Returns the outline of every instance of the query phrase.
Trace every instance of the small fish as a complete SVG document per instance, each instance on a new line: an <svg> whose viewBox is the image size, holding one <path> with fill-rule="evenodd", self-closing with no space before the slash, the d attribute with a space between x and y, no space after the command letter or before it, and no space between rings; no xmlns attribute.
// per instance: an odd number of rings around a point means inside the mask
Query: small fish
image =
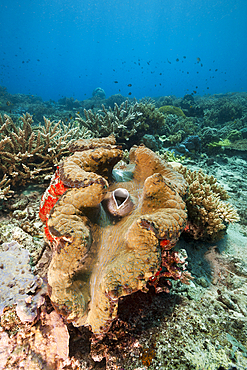
<svg viewBox="0 0 247 370"><path fill-rule="evenodd" d="M186 59L186 56L183 56L184 59Z"/></svg>
<svg viewBox="0 0 247 370"><path fill-rule="evenodd" d="M128 95L131 95L133 93L129 92Z"/></svg>
<svg viewBox="0 0 247 370"><path fill-rule="evenodd" d="M130 87L133 85L131 84L126 85L129 87Z"/></svg>
<svg viewBox="0 0 247 370"><path fill-rule="evenodd" d="M9 102L8 100L6 103L7 106L10 106L11 104L10 100Z"/></svg>
<svg viewBox="0 0 247 370"><path fill-rule="evenodd" d="M197 59L198 64L201 60L198 56Z"/></svg>
<svg viewBox="0 0 247 370"><path fill-rule="evenodd" d="M176 62L179 62L179 59L177 57Z"/></svg>
<svg viewBox="0 0 247 370"><path fill-rule="evenodd" d="M80 114L80 111L77 111L77 114Z"/></svg>
<svg viewBox="0 0 247 370"><path fill-rule="evenodd" d="M196 94L198 92L195 90L192 92Z"/></svg>
<svg viewBox="0 0 247 370"><path fill-rule="evenodd" d="M118 83L118 81L114 81L114 83Z"/></svg>

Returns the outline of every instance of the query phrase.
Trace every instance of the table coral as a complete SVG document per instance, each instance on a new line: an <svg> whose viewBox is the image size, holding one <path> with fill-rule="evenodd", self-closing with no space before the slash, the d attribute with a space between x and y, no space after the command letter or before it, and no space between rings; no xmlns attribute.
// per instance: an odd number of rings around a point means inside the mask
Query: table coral
<svg viewBox="0 0 247 370"><path fill-rule="evenodd" d="M163 276L188 282L189 276L183 268L184 263L172 249L186 225L187 215L183 198L187 187L183 176L176 171L149 149L143 146L131 148L130 159L135 165L132 181L114 183L112 173L113 167L123 156L122 150L114 144L113 137L106 138L98 139L96 146L93 140L77 141L71 149L77 150L73 155L62 162L58 169L57 176L43 196L39 215L46 224L46 233L53 246L53 255L48 274L48 282L50 286L50 296L54 307L76 326L89 325L95 334L102 335L108 330L112 321L117 315L118 301L120 297L130 294L138 290L147 291L147 285L153 285L159 291L157 285L159 278ZM109 198L116 203L113 209L109 205ZM131 206L126 207L126 202L132 202ZM63 195L59 193L63 186ZM125 211L120 213L123 206Z"/></svg>

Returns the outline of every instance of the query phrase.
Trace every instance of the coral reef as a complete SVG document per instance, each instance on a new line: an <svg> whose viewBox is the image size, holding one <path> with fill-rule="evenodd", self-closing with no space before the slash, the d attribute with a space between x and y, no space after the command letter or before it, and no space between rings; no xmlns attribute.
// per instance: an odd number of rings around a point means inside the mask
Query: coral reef
<svg viewBox="0 0 247 370"><path fill-rule="evenodd" d="M160 136L160 140L162 141L164 147L169 147L178 143L180 143L188 137L188 135L196 135L198 131L199 125L195 117L188 117L178 116L174 114L170 114L165 117L164 123L159 131Z"/></svg>
<svg viewBox="0 0 247 370"><path fill-rule="evenodd" d="M28 251L30 258L30 262L32 266L36 265L42 255L45 245L43 237L43 227L42 222L39 218L38 211L39 213L40 197L44 190L44 186L34 185L30 185L22 190L21 194L16 191L15 195L1 204L0 211L0 244L7 243L11 240L15 240L24 248Z"/></svg>
<svg viewBox="0 0 247 370"><path fill-rule="evenodd" d="M139 101L116 94L104 100L97 96L81 101L68 97L55 101L44 102L36 95L10 94L0 86L0 110L3 116L0 126L0 251L2 264L3 243L17 242L22 246L9 258L18 263L7 271L16 275L7 289L4 281L3 285L6 305L0 319L0 369L14 369L21 368L58 370L102 368L111 369L179 369L186 370L208 368L212 370L247 368L246 329L247 264L246 257L246 207L247 92L199 96L195 94L187 94L182 98L167 96ZM171 240L156 235L156 221L139 228L147 234L154 232L154 240L158 239L157 247L144 245L144 250L135 248L142 243L133 223L153 216L153 211L147 212L141 206L146 194L150 195L150 208L157 199L147 192L144 179L139 181L137 173L144 165L138 166L140 148L124 151L112 172L101 160L116 145L113 136L101 146L102 142L82 140L70 145L73 140L100 136L86 119L74 121L76 114L83 114L83 108L92 110L94 116L101 115L106 126L112 109L113 115L124 101L123 109L118 123L107 128L106 134L111 134L113 126L118 143L129 149L133 144L143 143L167 161L182 161L190 170L187 180L189 184L188 193L180 192L188 210L188 221L175 247ZM18 269L19 253L29 255L26 271L36 279L40 275L45 281L50 264L51 281L56 285L61 280L61 303L66 297L66 291L75 288L75 305L69 306L69 300L59 307L66 318L79 307L82 294L86 307L83 320L88 326L98 314L100 305L92 313L89 300L108 302L106 333L100 340L85 326L75 327L54 311L49 298L37 309L37 296L44 302L38 282L30 291L20 288L24 297L22 301L7 300L25 274L14 273ZM65 207L68 212L76 205L78 213L70 215L60 213L61 221L71 220L70 224L55 225L53 229L45 228L52 248L44 241L42 221L37 218L41 194L47 186L44 180L49 180L55 170L54 165L59 166L47 191L43 213L45 222L54 217L62 210L67 192L74 190L71 203ZM73 230L80 219L84 226L85 236L88 229L88 250L78 263L79 269L75 270L77 246L67 233L64 237L53 234L54 229ZM97 207L86 207L85 197L74 202L76 195L93 187L97 174L107 187L101 188L104 199ZM110 260L113 247L122 243L120 254L134 255L127 268L119 263L110 278L105 264L96 275L96 264L108 262L109 269L116 265ZM170 114L165 116L156 109L166 105L181 108L186 117ZM132 279L129 287L125 284L132 269L135 273L144 271L144 275L137 278L141 290L135 291ZM239 223L231 224L238 219L234 209L227 205L228 194L217 188L216 178L226 189L241 218ZM72 164L82 165L80 182L76 182L73 171L65 176ZM168 197L179 191L174 178L165 191ZM71 246L76 246L73 262L69 267L66 259ZM103 297L94 293L107 285L113 290ZM189 285L183 285L191 278L184 270L187 254L189 263L188 268L194 279ZM137 114L129 122L124 119L135 105ZM136 245L126 253L128 233ZM38 135L43 146L38 151L43 157L30 153L37 148ZM52 277L52 263L58 262L61 266ZM162 181L161 177L150 175L157 187ZM163 199L157 215L167 206L167 199ZM93 295L87 286L95 278ZM70 151L74 153L72 162L65 160ZM27 174L22 183L21 174L14 176L18 170ZM187 152L190 158L178 156L179 146L182 154ZM144 266L142 251L150 259ZM53 138L51 132L60 119L57 128ZM38 311L37 317L31 322L26 322L27 314L32 321ZM96 155L93 162L87 152ZM17 167L11 173L11 161ZM66 184L60 178L60 163L61 159L62 177ZM86 270L92 260L93 270ZM45 128L49 121L51 126L47 133ZM161 175L167 184L169 176ZM56 293L51 286L49 296ZM154 173L163 172L154 166ZM123 121L126 127L118 129ZM101 109L103 103L107 114ZM44 171L39 167L43 161ZM57 147L61 135L61 146ZM149 164L148 155L144 162ZM214 179L205 174L213 174ZM124 230L121 236L118 229ZM50 118L43 121L43 116ZM227 237L220 239L227 232ZM62 148L61 155L56 156ZM150 186L151 180L145 183Z"/></svg>
<svg viewBox="0 0 247 370"><path fill-rule="evenodd" d="M159 111L165 115L171 115L169 114L180 116L185 118L186 117L182 110L178 107L177 107L170 105L165 105L167 106L163 106L159 108Z"/></svg>
<svg viewBox="0 0 247 370"><path fill-rule="evenodd" d="M68 330L61 317L54 311L48 313L43 310L40 315L40 319L37 325L30 327L28 325L20 327L18 333L12 339L6 332L0 333L0 343L3 344L1 348L0 369L21 369L40 370L45 369L50 370L75 369L79 369L79 363L69 358L69 335ZM69 367L67 366L72 364L77 366Z"/></svg>
<svg viewBox="0 0 247 370"><path fill-rule="evenodd" d="M231 143L228 139L223 139L225 140L221 140L217 142L212 142L208 144L207 145L209 149L219 148L226 147L230 147Z"/></svg>
<svg viewBox="0 0 247 370"><path fill-rule="evenodd" d="M228 133L227 138L230 142L234 142L238 140L241 140L242 139L242 135L240 131L235 129L233 130L232 130Z"/></svg>
<svg viewBox="0 0 247 370"><path fill-rule="evenodd" d="M102 106L102 110L97 113L93 113L93 111L84 109L84 113L85 119L81 117L77 114L76 120L83 126L93 131L94 135L97 137L101 137L114 134L119 143L124 143L129 148L135 143L139 142L142 136L146 133L154 134L162 125L164 121L164 117L152 103L144 101L138 102L131 104L127 100L119 106L115 102L113 110L110 106L108 111L103 104Z"/></svg>
<svg viewBox="0 0 247 370"><path fill-rule="evenodd" d="M6 175L5 173L1 181L0 182L0 200L7 200L13 193L14 192L10 190L10 184L9 186L10 180Z"/></svg>
<svg viewBox="0 0 247 370"><path fill-rule="evenodd" d="M94 97L100 98L101 99L105 99L106 95L104 90L102 88L98 87L94 89L92 95Z"/></svg>
<svg viewBox="0 0 247 370"><path fill-rule="evenodd" d="M217 100L219 101L214 101L214 105L212 102L208 108L204 110L204 116L206 125L212 127L219 126L223 123L239 118L242 116L242 106L233 102L229 101L226 97L222 97Z"/></svg>
<svg viewBox="0 0 247 370"><path fill-rule="evenodd" d="M199 105L201 104L197 104L192 94L186 94L183 98L180 104L181 107L186 116L193 117L203 117L203 108Z"/></svg>
<svg viewBox="0 0 247 370"><path fill-rule="evenodd" d="M177 152L192 156L197 152L199 152L201 148L201 141L199 137L200 136L194 135L190 136L189 136L179 144L178 143L175 147L175 149Z"/></svg>
<svg viewBox="0 0 247 370"><path fill-rule="evenodd" d="M247 149L247 139L237 140L232 143L232 142L227 139L225 139L218 142L212 142L208 144L208 147L210 150L214 150L218 148L222 149L226 149L230 152L233 151L240 151L245 152Z"/></svg>
<svg viewBox="0 0 247 370"><path fill-rule="evenodd" d="M157 292L167 290L167 286L163 287L159 286L160 278L180 280L189 283L190 275L184 268L186 260L171 250L176 243L186 224L187 216L185 205L182 199L186 190L186 183L182 176L150 150L143 146L131 148L129 157L131 162L135 164L132 181L114 183L112 177L113 166L122 158L122 151L113 143L113 137L80 141L71 146L76 152L59 166L58 172L42 199L40 210L41 219L47 222L46 234L53 246L53 255L48 274L48 282L51 288L51 300L55 308L76 326L89 325L94 333L100 336L108 330L112 321L116 317L119 298L139 290L146 292L148 285L153 285ZM114 210L107 199L115 201ZM130 208L128 200L133 203Z"/></svg>
<svg viewBox="0 0 247 370"><path fill-rule="evenodd" d="M217 183L217 179L213 175L209 176L202 172L202 170L192 172L184 166L176 163L175 166L184 177L189 185L189 188L186 200L186 204L188 211L188 223L185 229L186 233L191 235L195 239L201 238L215 240L219 239L224 235L229 224L235 222L239 221L239 217L235 208L229 203L223 202L229 198L229 196L226 191L221 185Z"/></svg>
<svg viewBox="0 0 247 370"><path fill-rule="evenodd" d="M31 115L27 113L20 117L21 122L18 127L9 116L5 115L3 119L0 115L0 152L1 156L0 163L0 176L4 174L7 175L8 179L5 177L2 181L8 180L8 184L15 186L24 185L31 182L39 182L46 177L49 173L53 172L54 167L64 155L68 154L68 147L71 139L75 139L79 130L79 126L70 127L66 126L60 121L56 123L44 118L44 126L32 126L33 121ZM5 187L2 193L7 191ZM84 134L87 134L85 129Z"/></svg>

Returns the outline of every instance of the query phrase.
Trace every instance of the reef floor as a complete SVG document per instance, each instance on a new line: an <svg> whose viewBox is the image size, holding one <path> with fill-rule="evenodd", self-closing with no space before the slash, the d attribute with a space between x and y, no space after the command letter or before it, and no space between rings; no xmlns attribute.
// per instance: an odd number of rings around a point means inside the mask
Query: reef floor
<svg viewBox="0 0 247 370"><path fill-rule="evenodd" d="M119 305L118 320L114 322L108 334L100 341L96 342L88 328L74 328L71 324L67 324L53 309L47 296L41 307L37 308L37 316L34 321L23 324L17 316L15 303L6 308L1 316L0 335L0 369L44 369L51 370L64 369L151 370L159 369L170 370L178 369L185 370L236 370L247 369L247 175L247 161L240 156L219 155L209 162L203 158L186 160L185 165L194 170L202 168L204 172L214 175L230 194L230 201L238 210L241 219L239 223L230 225L224 238L215 244L198 241L181 239L178 246L186 249L188 256L188 269L194 278L190 286L184 285L179 281L174 283L170 293L157 294L151 289L147 294L138 292L122 299ZM41 230L42 226L38 218L38 209L41 195L47 185L24 188L4 205L0 213L0 252L3 244L14 239L29 251L33 273L44 278L51 256L51 251L48 245L44 243Z"/></svg>

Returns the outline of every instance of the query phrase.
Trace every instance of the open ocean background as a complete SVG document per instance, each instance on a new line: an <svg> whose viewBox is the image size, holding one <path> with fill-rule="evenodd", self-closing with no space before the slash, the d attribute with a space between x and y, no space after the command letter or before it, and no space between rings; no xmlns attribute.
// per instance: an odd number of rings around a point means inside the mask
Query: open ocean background
<svg viewBox="0 0 247 370"><path fill-rule="evenodd" d="M64 0L10 0L6 1L0 0L0 85L6 86L9 93L35 94L46 100L57 100L65 96L82 100L90 98L94 89L99 86L104 89L107 97L119 93L125 96L129 95L138 99L147 96L155 97L169 95L181 96L192 93L199 95L219 93L247 91L247 42L247 0L130 0L90 0L86 1Z"/></svg>

